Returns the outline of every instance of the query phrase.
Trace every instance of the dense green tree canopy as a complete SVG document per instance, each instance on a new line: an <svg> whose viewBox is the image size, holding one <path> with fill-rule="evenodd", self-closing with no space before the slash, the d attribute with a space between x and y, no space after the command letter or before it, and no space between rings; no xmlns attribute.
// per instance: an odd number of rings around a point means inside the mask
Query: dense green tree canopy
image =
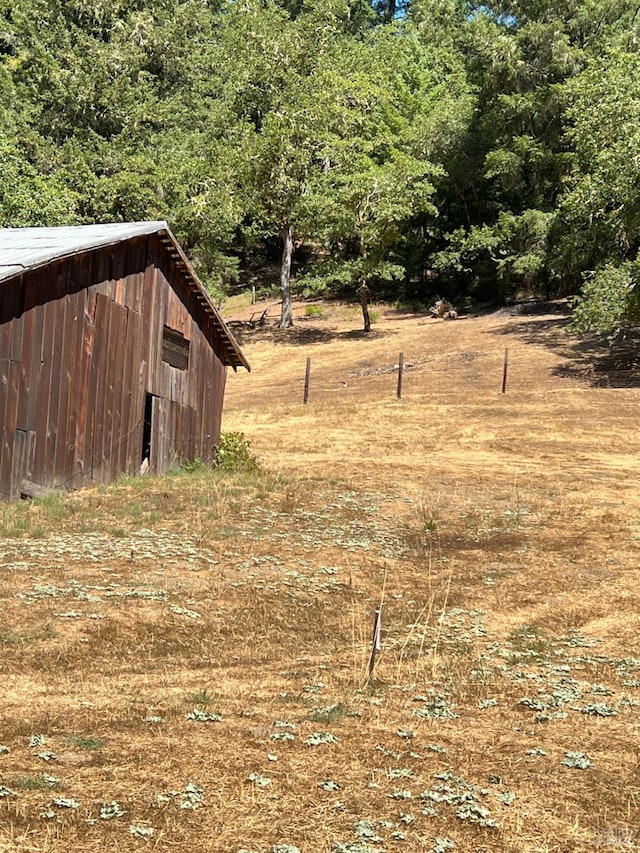
<svg viewBox="0 0 640 853"><path fill-rule="evenodd" d="M575 328L607 331L638 319L640 128L640 16L630 0L514 0L476 4L458 0L59 0L0 0L0 225L55 224L166 217L210 288L223 293L254 258L280 255L280 283L286 297L292 285L302 293L352 292L365 282L373 293L424 300L436 293L456 298L498 299L519 294L576 294Z"/></svg>

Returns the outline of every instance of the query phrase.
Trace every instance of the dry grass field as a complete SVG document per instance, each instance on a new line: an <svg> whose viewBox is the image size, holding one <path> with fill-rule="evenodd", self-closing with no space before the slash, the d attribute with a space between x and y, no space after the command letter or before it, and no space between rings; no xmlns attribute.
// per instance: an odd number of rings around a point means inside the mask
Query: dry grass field
<svg viewBox="0 0 640 853"><path fill-rule="evenodd" d="M0 508L0 851L180 851L186 853L379 853L640 851L640 392L603 368L604 351L568 336L563 305L529 313L505 311L447 323L381 308L370 336L361 336L355 307L297 307L291 334L265 328L245 335L244 348L254 372L229 376L223 430L248 437L261 470L193 470ZM381 645L372 677L367 678L374 610L381 609ZM306 358L312 358L309 404L301 405ZM406 364L402 400L396 398L398 353ZM504 347L510 351L507 394L501 394ZM257 308L235 304L228 316L246 318Z"/></svg>

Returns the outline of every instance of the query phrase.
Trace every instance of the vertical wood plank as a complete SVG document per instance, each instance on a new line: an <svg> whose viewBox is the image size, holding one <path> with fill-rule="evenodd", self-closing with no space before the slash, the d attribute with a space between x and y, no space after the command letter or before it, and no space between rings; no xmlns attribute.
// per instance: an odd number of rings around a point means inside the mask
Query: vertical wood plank
<svg viewBox="0 0 640 853"><path fill-rule="evenodd" d="M139 241L136 257L135 272L129 275L127 291L127 306L138 313L142 312L145 278L149 254L149 247L150 237L145 237Z"/></svg>
<svg viewBox="0 0 640 853"><path fill-rule="evenodd" d="M111 416L106 425L108 437L108 443L106 451L109 455L109 478L112 482L122 471L120 465L121 451L126 452L127 433L121 405L123 388L125 383L125 364L127 329L127 319L128 311L126 307L113 303L112 308L115 312L114 334L112 334L113 346L109 362L111 380L110 385L111 407Z"/></svg>
<svg viewBox="0 0 640 853"><path fill-rule="evenodd" d="M43 347L45 316L45 306L37 303L30 312L34 315L34 332L30 355L31 362L28 372L29 377L28 386L25 390L27 397L25 403L26 407L24 421L26 430L36 430L39 411L42 399L42 383L46 383L48 367L45 363L44 358Z"/></svg>
<svg viewBox="0 0 640 853"><path fill-rule="evenodd" d="M25 478L26 474L27 461L26 457L27 451L27 431L23 429L17 428L14 431L14 435L11 464L11 489L10 498L14 499L20 496L20 489L22 482Z"/></svg>
<svg viewBox="0 0 640 853"><path fill-rule="evenodd" d="M127 257L126 274L124 280L125 285L124 304L132 310L139 311L140 288L141 274L144 275L146 259L146 238L129 241L127 248Z"/></svg>
<svg viewBox="0 0 640 853"><path fill-rule="evenodd" d="M133 335L134 331L132 317L134 312L127 309L126 314L124 332L125 339L122 346L124 357L122 372L122 380L120 392L118 425L119 435L117 440L116 467L116 475L120 473L129 473L130 467L127 460L130 455L129 445L131 438L131 409L133 390L132 390L135 365L132 358L133 350Z"/></svg>
<svg viewBox="0 0 640 853"><path fill-rule="evenodd" d="M65 307L62 299L57 299L52 303L53 311L53 344L50 383L50 391L47 403L47 420L45 434L45 446L43 480L42 485L51 486L55 485L55 461L58 427L58 415L62 381L61 377L63 366L62 354L64 341L64 331Z"/></svg>
<svg viewBox="0 0 640 853"><path fill-rule="evenodd" d="M11 361L9 365L7 395L2 435L2 446L0 450L0 481L3 491L10 499L15 497L15 485L11 479L13 445L14 439L19 385L21 372L19 362Z"/></svg>
<svg viewBox="0 0 640 853"><path fill-rule="evenodd" d="M143 320L144 360L148 364L144 383L146 391L150 393L156 393L154 384L155 376L155 354L154 337L157 330L153 325L154 319L155 293L157 289L157 279L158 271L154 264L153 246L149 263L145 272L144 285L143 306L142 310Z"/></svg>
<svg viewBox="0 0 640 853"><path fill-rule="evenodd" d="M24 292L23 278L21 276L16 282L12 282L10 286L4 285L3 288L8 294L7 303L7 313L11 322L10 329L9 354L9 359L17 362L21 361L23 322Z"/></svg>
<svg viewBox="0 0 640 853"><path fill-rule="evenodd" d="M8 498L9 490L9 484L3 482L1 475L1 456L3 455L4 439L5 412L7 403L9 382L9 368L10 362L8 358L0 359L0 496ZM0 327L0 334L3 332Z"/></svg>
<svg viewBox="0 0 640 853"><path fill-rule="evenodd" d="M150 466L154 474L164 474L165 454L164 444L165 440L165 420L164 401L161 397L153 396L152 407L151 450L151 462Z"/></svg>
<svg viewBox="0 0 640 853"><path fill-rule="evenodd" d="M116 297L116 285L118 274L118 264L119 252L113 247L105 249L102 254L104 255L103 262L103 267L104 271L101 280L104 281L107 287L106 294L114 301Z"/></svg>
<svg viewBox="0 0 640 853"><path fill-rule="evenodd" d="M208 433L208 414L210 403L207 393L207 379L209 372L210 362L209 358L210 350L204 347L202 339L198 335L198 355L196 379L196 401L193 407L196 420L194 426L194 445L190 450L192 457L199 456L203 458L205 454L205 437Z"/></svg>
<svg viewBox="0 0 640 853"><path fill-rule="evenodd" d="M84 291L79 291L68 296L67 301L67 311L71 326L70 331L71 343L69 369L69 389L65 432L66 436L64 456L64 484L66 488L75 487L80 473L76 463L78 432L78 422L80 418L80 408L83 397L83 391L82 387L83 377L84 325Z"/></svg>
<svg viewBox="0 0 640 853"><path fill-rule="evenodd" d="M144 421L145 388L142 379L147 366L142 358L143 347L142 334L142 315L134 311L129 311L128 322L128 335L130 332L130 372L130 396L128 408L128 421L127 432L128 436L126 470L132 474L138 473L141 462L141 457Z"/></svg>
<svg viewBox="0 0 640 853"><path fill-rule="evenodd" d="M106 405L106 393L108 377L109 338L110 330L112 300L100 293L97 296L96 308L94 350L92 362L93 384L95 389L92 445L91 480L99 483L103 482L104 472L104 429Z"/></svg>
<svg viewBox="0 0 640 853"><path fill-rule="evenodd" d="M42 371L40 379L40 386L37 400L38 408L35 427L37 435L34 462L29 478L34 482L44 486L47 481L46 476L47 433L53 364L56 341L56 304L55 300L50 300L42 307L44 315L41 349Z"/></svg>
<svg viewBox="0 0 640 853"><path fill-rule="evenodd" d="M159 446L160 434L160 417L159 406L160 400L156 397L152 397L152 406L150 451L149 462L149 469L151 473L159 473L158 459L160 450Z"/></svg>
<svg viewBox="0 0 640 853"><path fill-rule="evenodd" d="M179 437L177 429L177 412L178 406L172 399L167 403L169 412L168 423L168 468L174 468L183 458L182 450L180 446Z"/></svg>
<svg viewBox="0 0 640 853"><path fill-rule="evenodd" d="M68 432L69 427L68 418L70 387L72 373L75 367L72 363L73 325L73 308L70 297L66 296L60 300L62 315L62 353L58 373L60 389L56 419L57 428L56 433L54 471L54 482L57 487L65 485L66 477L73 473L66 470L67 450L67 443L75 441L75 434L71 437Z"/></svg>
<svg viewBox="0 0 640 853"><path fill-rule="evenodd" d="M141 331L143 348L142 353L142 360L145 365L144 377L142 383L146 392L151 392L151 388L149 375L150 371L150 347L151 325L151 307L153 299L153 292L155 284L155 276L156 272L154 264L153 245L153 241L150 240L148 260L143 281L142 312L142 327Z"/></svg>
<svg viewBox="0 0 640 853"><path fill-rule="evenodd" d="M29 399L32 388L35 394L40 368L39 350L40 344L37 338L37 331L38 313L35 309L36 303L36 283L34 275L29 275L24 280L24 307L22 337L22 348L20 358L21 364L15 427L24 430L30 429L34 426L28 422L29 408ZM41 315L40 324L44 321Z"/></svg>
<svg viewBox="0 0 640 853"><path fill-rule="evenodd" d="M213 434L214 436L212 444L218 445L220 440L222 419L224 398L228 368L216 357L217 387L216 407L214 415ZM213 458L213 447L211 453L211 458Z"/></svg>
<svg viewBox="0 0 640 853"><path fill-rule="evenodd" d="M16 308L16 304L20 286L18 282L13 282L3 285L2 298L0 301L0 361L5 360L10 360L12 351L11 342L12 331L15 320Z"/></svg>
<svg viewBox="0 0 640 853"><path fill-rule="evenodd" d="M124 337L126 333L124 329L123 314L126 315L126 308L113 300L109 306L111 318L110 323L109 340L106 373L104 412L103 446L102 451L103 465L102 482L107 483L112 481L117 474L114 470L114 456L117 457L117 448L120 438L118 426L120 394L122 378Z"/></svg>
<svg viewBox="0 0 640 853"><path fill-rule="evenodd" d="M150 341L151 347L150 352L152 379L155 389L154 393L164 396L166 395L161 386L162 376L161 370L162 360L162 346L163 322L168 294L168 285L164 277L160 277L157 281L152 302L152 313L150 335Z"/></svg>
<svg viewBox="0 0 640 853"><path fill-rule="evenodd" d="M95 413L95 387L96 369L93 361L95 333L95 320L98 294L97 290L93 289L85 292L83 324L83 342L81 360L81 387L79 403L79 414L76 432L76 450L75 467L78 472L77 484L81 486L91 483L91 475L93 444L93 429Z"/></svg>
<svg viewBox="0 0 640 853"><path fill-rule="evenodd" d="M8 458L6 448L9 442L8 436L6 436L7 411L10 395L10 370L12 350L11 343L13 326L16 321L15 317L20 281L3 286L3 297L0 301L0 495L8 500L10 489L10 468L3 468L2 463L3 459Z"/></svg>

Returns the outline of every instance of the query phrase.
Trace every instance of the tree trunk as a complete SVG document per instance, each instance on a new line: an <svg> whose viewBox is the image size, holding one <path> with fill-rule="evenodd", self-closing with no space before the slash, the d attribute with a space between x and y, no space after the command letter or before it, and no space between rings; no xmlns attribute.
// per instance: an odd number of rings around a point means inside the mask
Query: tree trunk
<svg viewBox="0 0 640 853"><path fill-rule="evenodd" d="M363 314L364 328L364 332L368 333L371 327L371 323L368 308L368 303L370 295L370 290L365 282L364 282L358 290L358 292Z"/></svg>
<svg viewBox="0 0 640 853"><path fill-rule="evenodd" d="M291 263L294 247L293 243L292 226L287 222L283 225L282 232L283 248L282 255L280 285L281 283L282 303L280 325L281 329L289 328L292 324L292 315L290 281Z"/></svg>

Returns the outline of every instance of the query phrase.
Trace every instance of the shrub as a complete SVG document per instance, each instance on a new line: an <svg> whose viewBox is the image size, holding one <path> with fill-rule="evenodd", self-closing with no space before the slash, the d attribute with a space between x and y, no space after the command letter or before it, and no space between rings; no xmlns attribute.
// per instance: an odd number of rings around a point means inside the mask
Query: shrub
<svg viewBox="0 0 640 853"><path fill-rule="evenodd" d="M323 307L320 305L311 304L306 306L304 313L305 317L310 318L321 319L325 318L325 313Z"/></svg>
<svg viewBox="0 0 640 853"><path fill-rule="evenodd" d="M203 470L206 466L204 462L197 455L193 460L188 460L182 463L181 468L184 471L188 473L195 473Z"/></svg>
<svg viewBox="0 0 640 853"><path fill-rule="evenodd" d="M228 471L259 471L261 467L260 463L253 453L250 440L241 432L229 432L221 435L219 444L215 448L215 467Z"/></svg>

